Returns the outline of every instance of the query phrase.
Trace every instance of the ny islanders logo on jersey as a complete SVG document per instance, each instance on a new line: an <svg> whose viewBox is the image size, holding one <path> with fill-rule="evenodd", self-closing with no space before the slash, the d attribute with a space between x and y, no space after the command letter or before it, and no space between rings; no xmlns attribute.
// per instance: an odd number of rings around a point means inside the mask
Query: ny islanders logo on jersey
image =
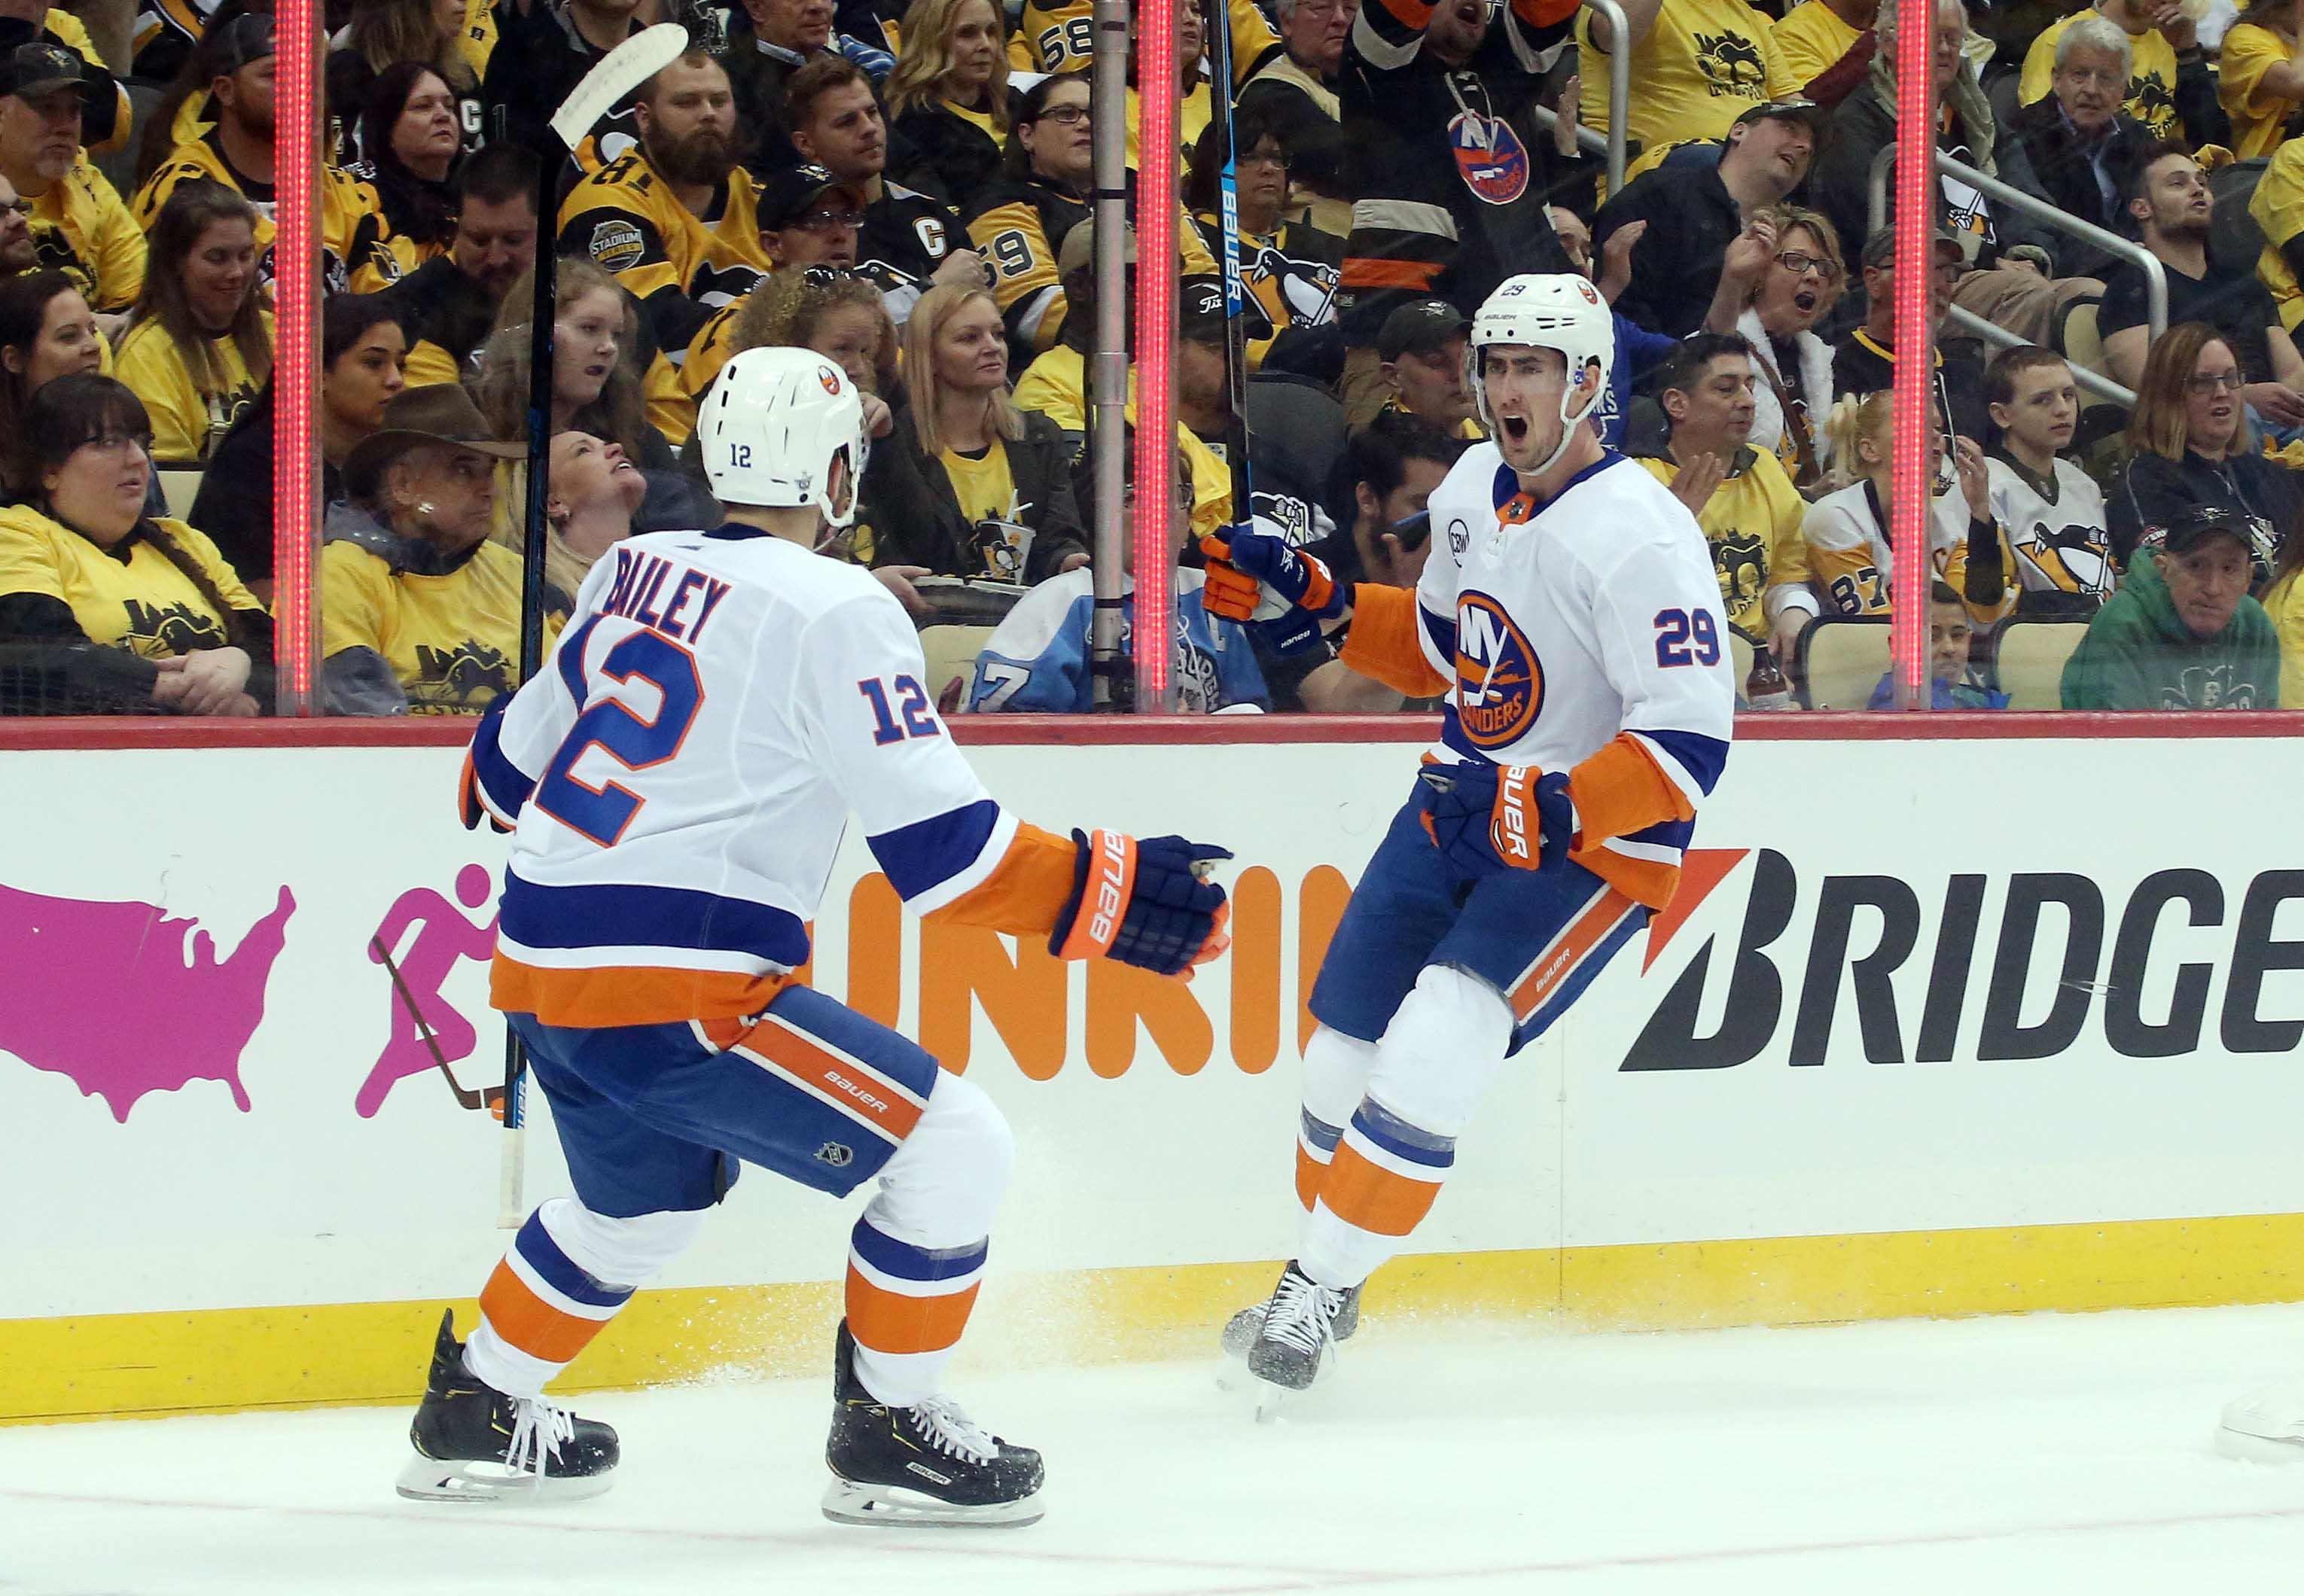
<svg viewBox="0 0 2304 1596"><path fill-rule="evenodd" d="M1496 599L1469 589L1460 595L1456 618L1456 702L1460 727L1473 746L1487 750L1508 746L1532 727L1541 709L1544 686L1541 669L1532 646Z"/></svg>
<svg viewBox="0 0 2304 1596"><path fill-rule="evenodd" d="M1503 119L1467 109L1459 113L1448 124L1449 139L1462 179L1474 196L1490 205L1505 206L1520 199L1529 190L1531 167L1529 154L1512 128Z"/></svg>

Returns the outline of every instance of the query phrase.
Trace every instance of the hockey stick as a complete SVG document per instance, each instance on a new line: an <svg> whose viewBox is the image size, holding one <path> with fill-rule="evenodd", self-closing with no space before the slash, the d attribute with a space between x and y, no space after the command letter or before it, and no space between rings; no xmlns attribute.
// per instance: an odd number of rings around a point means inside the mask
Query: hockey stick
<svg viewBox="0 0 2304 1596"><path fill-rule="evenodd" d="M530 680L541 667L553 356L555 251L544 242L553 235L559 162L549 148L538 153L537 207L538 244L534 269L530 328L528 449L519 680ZM629 38L595 64L553 114L548 126L562 148L570 155L591 127L634 89L690 49L690 33L676 23L658 23ZM500 1164L498 1225L516 1229L525 1220L524 1182L526 1054L517 1034L507 1025L503 1106L505 1139Z"/></svg>
<svg viewBox="0 0 2304 1596"><path fill-rule="evenodd" d="M1210 52L1210 111L1212 122L1220 122L1223 150L1218 210L1223 252L1222 266L1226 318L1225 364L1230 417L1224 435L1231 479L1234 524L1250 525L1254 511L1249 457L1246 411L1247 374L1244 323L1246 299L1239 227L1236 176L1237 151L1232 108L1232 52L1225 0L1203 0L1204 25Z"/></svg>
<svg viewBox="0 0 2304 1596"><path fill-rule="evenodd" d="M415 1026L435 1063L448 1084L461 1109L478 1110L485 1106L486 1100L482 1094L462 1088L456 1079L429 1024L422 1015L398 967L378 936L371 939L371 950L386 969L402 1008Z"/></svg>

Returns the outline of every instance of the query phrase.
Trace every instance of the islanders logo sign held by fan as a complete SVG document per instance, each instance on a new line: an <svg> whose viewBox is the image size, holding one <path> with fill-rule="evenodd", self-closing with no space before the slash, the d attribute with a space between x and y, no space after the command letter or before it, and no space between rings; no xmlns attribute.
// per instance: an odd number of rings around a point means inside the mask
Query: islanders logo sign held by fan
<svg viewBox="0 0 2304 1596"><path fill-rule="evenodd" d="M1487 751L1509 746L1533 727L1542 706L1544 677L1532 646L1496 599L1484 594L1468 590L1460 595L1456 617L1456 710L1462 734L1477 747Z"/></svg>
<svg viewBox="0 0 2304 1596"><path fill-rule="evenodd" d="M1449 139L1462 180L1476 197L1488 204L1502 206L1516 202L1529 190L1532 165L1528 152L1514 130L1502 118L1489 117L1470 109L1460 112L1449 123Z"/></svg>

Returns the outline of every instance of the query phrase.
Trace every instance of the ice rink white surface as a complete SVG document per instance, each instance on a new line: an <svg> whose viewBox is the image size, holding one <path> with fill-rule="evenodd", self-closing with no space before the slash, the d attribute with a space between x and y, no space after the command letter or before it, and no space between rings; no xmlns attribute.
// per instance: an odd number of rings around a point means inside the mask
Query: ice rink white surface
<svg viewBox="0 0 2304 1596"><path fill-rule="evenodd" d="M2222 1458L2211 1440L2222 1404L2256 1383L2304 1373L2304 1307L2283 1306L1638 1336L1465 1333L1439 1340L1371 1335L1348 1347L1342 1371L1277 1424L1256 1426L1205 1363L968 1377L957 1392L978 1416L1049 1457L1048 1517L1025 1531L869 1531L836 1528L819 1517L826 1384L793 1380L594 1397L582 1408L620 1427L625 1457L617 1488L593 1502L525 1511L427 1508L394 1497L407 1414L372 1409L0 1430L0 1592L8 1596L167 1593L794 1592L1208 1596L1260 1592L2133 1592L2304 1589L2304 1470Z"/></svg>

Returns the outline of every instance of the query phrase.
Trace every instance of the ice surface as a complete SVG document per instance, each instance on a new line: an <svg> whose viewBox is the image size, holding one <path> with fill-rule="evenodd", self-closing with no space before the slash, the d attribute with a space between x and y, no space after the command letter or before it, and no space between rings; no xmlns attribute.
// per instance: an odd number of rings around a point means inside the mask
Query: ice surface
<svg viewBox="0 0 2304 1596"><path fill-rule="evenodd" d="M391 1494L405 1450L405 1413L369 1409L0 1430L0 1593L149 1593L796 1592L814 1596L1261 1592L2102 1592L2304 1589L2304 1469L2233 1463L2214 1454L2210 1436L2223 1403L2254 1384L2304 1372L2304 1307L2284 1306L1636 1336L1460 1331L1440 1340L1371 1332L1349 1347L1340 1374L1267 1427L1215 1384L1216 1362L969 1376L955 1393L990 1425L1048 1454L1049 1516L1026 1531L859 1531L828 1525L817 1514L827 1398L822 1382L793 1381L595 1396L582 1406L622 1430L625 1460L617 1488L597 1501L526 1512L419 1507Z"/></svg>

